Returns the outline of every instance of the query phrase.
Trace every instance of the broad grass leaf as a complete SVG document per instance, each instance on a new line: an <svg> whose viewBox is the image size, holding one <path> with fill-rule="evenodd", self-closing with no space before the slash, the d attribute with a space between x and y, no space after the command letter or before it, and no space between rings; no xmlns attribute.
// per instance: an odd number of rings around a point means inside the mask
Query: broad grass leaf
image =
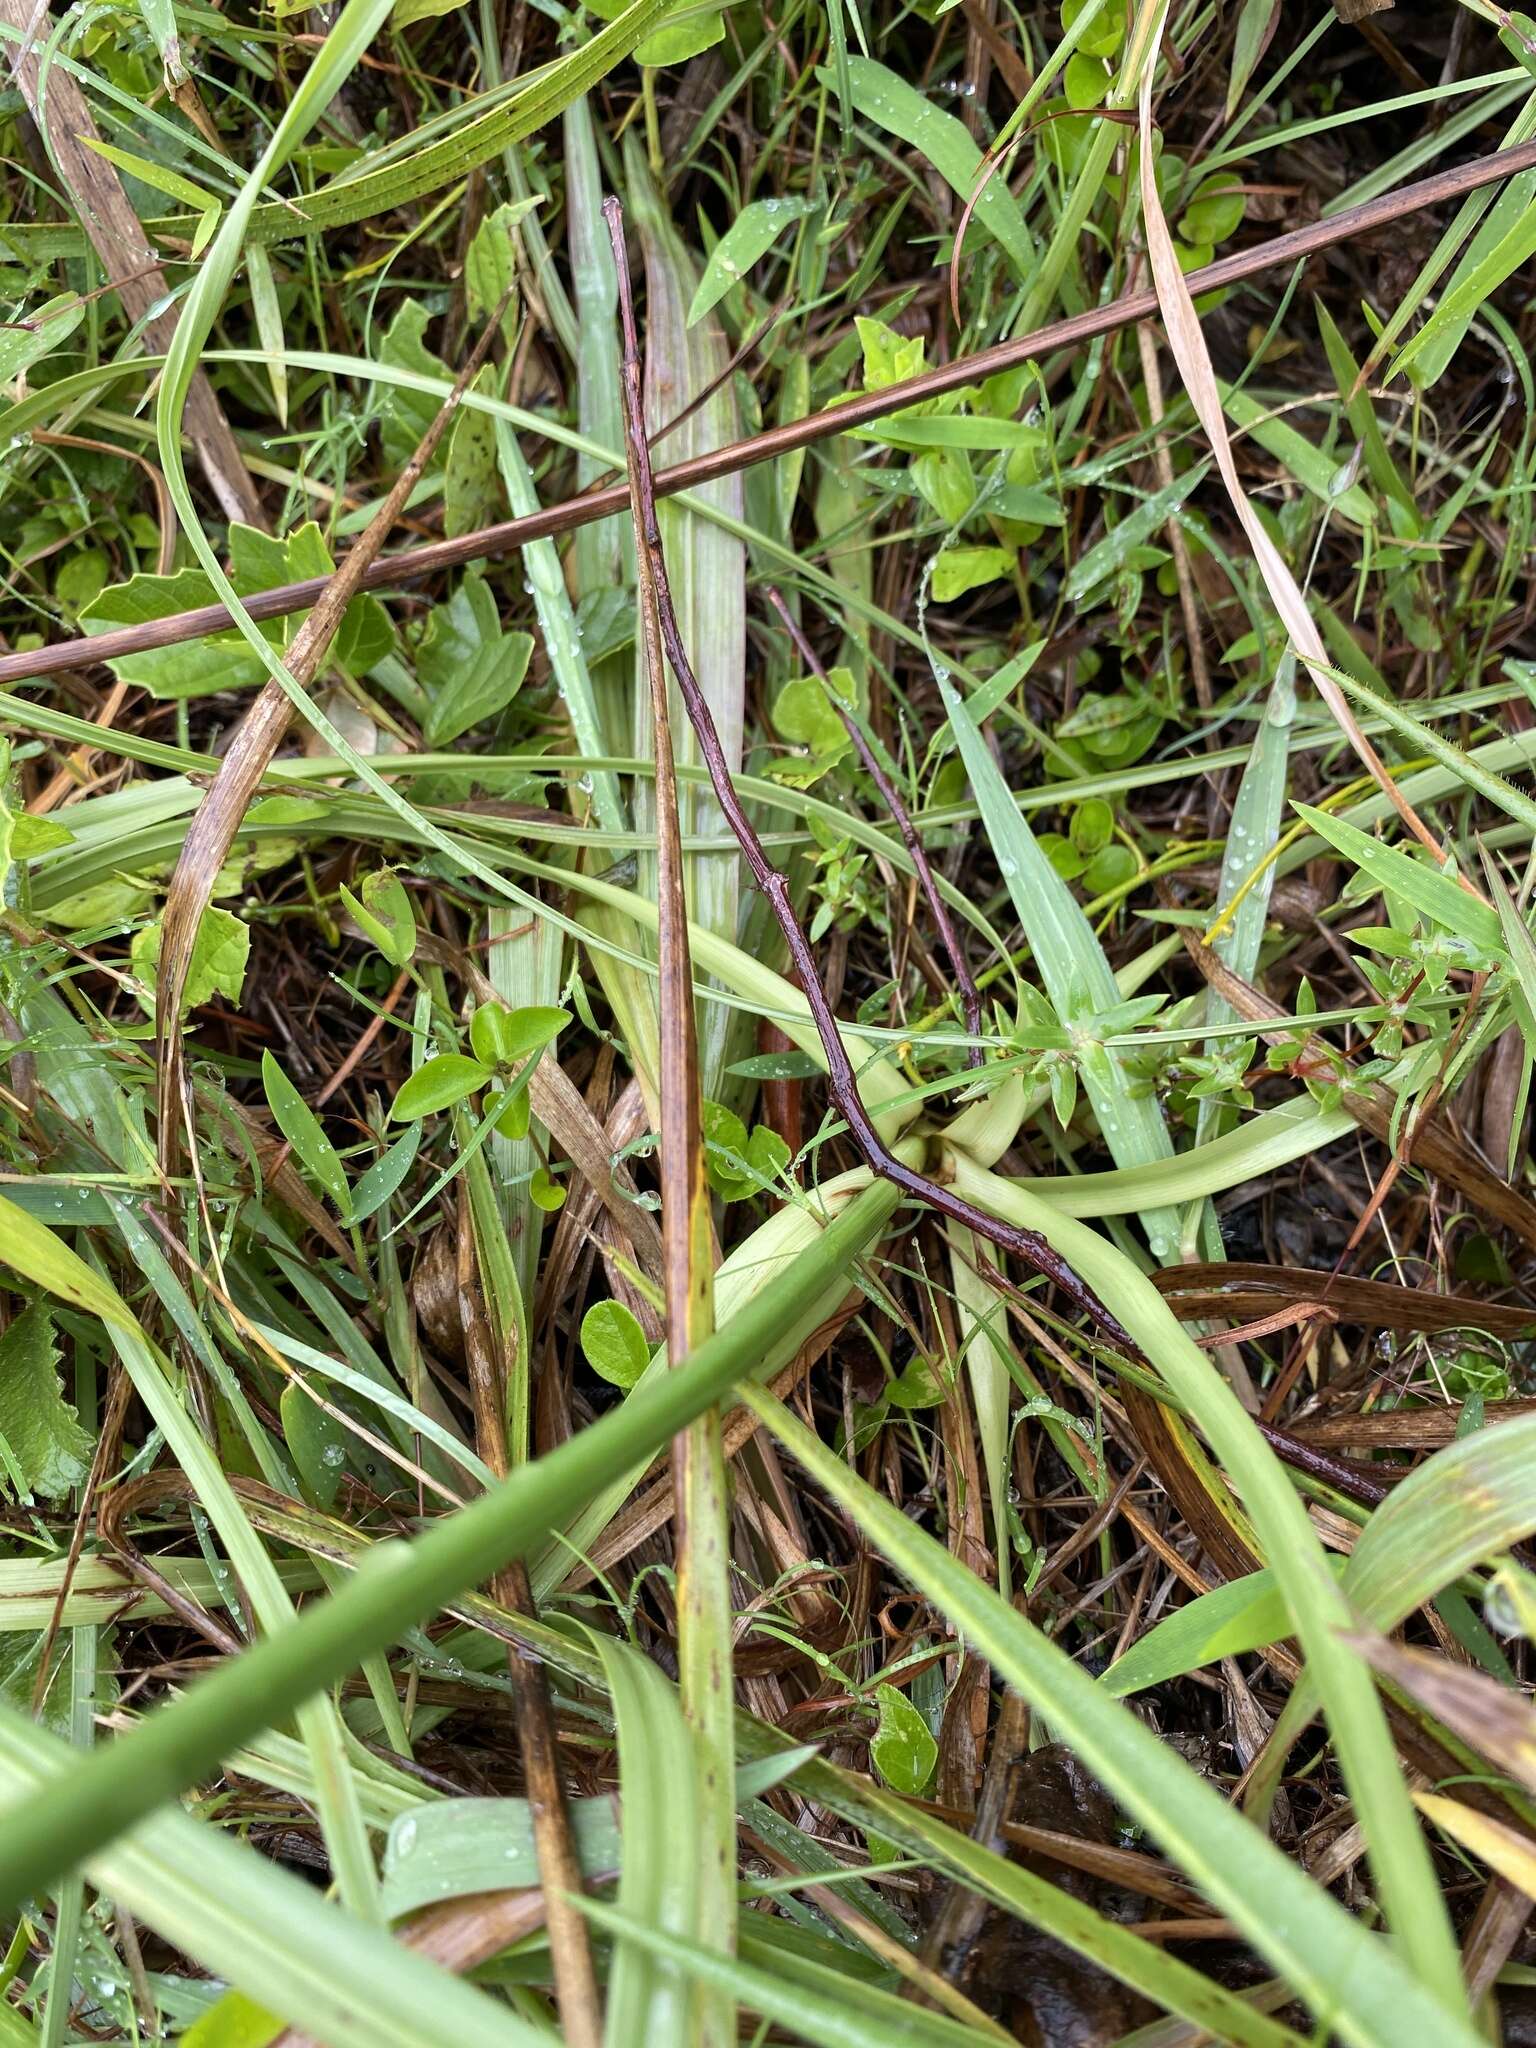
<svg viewBox="0 0 1536 2048"><path fill-rule="evenodd" d="M279 1128L303 1166L334 1202L345 1218L349 1213L349 1187L345 1169L322 1126L269 1050L262 1053L262 1082L268 1105Z"/></svg>
<svg viewBox="0 0 1536 2048"><path fill-rule="evenodd" d="M814 210L813 202L795 195L754 200L742 209L714 247L705 264L686 316L690 327L706 315L753 268L785 230Z"/></svg>
<svg viewBox="0 0 1536 2048"><path fill-rule="evenodd" d="M385 1928L339 1908L325 1893L172 1802L92 1856L86 1870L91 1881L171 1946L298 2029L338 2048L444 2048L548 2048L548 2037L493 2000L409 1949ZM55 1797L81 1766L81 1753L7 1706L0 1709L0 1797L9 1809L33 1797ZM335 1768L350 1768L339 1752Z"/></svg>
<svg viewBox="0 0 1536 2048"><path fill-rule="evenodd" d="M538 1886L539 1872L531 1812L527 1799L514 1797L459 1797L424 1803L396 1819L391 1826L383 1859L382 1886L384 1906L393 1919L443 1900L490 1891ZM608 1795L571 1799L569 1808L578 1856L584 1871L593 1878L610 1876L620 1868L622 1840L616 1801Z"/></svg>
<svg viewBox="0 0 1536 2048"><path fill-rule="evenodd" d="M1429 388L1443 375L1481 307L1492 294L1536 253L1536 171L1527 170L1508 182L1496 198L1420 328L1402 347L1391 366L1391 374L1406 374L1420 391Z"/></svg>
<svg viewBox="0 0 1536 2048"><path fill-rule="evenodd" d="M1198 462L1167 486L1145 497L1074 563L1063 585L1063 595L1072 602L1083 598L1118 572L1133 550L1153 539L1205 478L1209 464Z"/></svg>
<svg viewBox="0 0 1536 2048"><path fill-rule="evenodd" d="M0 1263L48 1292L123 1331L137 1331L135 1320L116 1292L58 1236L16 1204L0 1194Z"/></svg>
<svg viewBox="0 0 1536 2048"><path fill-rule="evenodd" d="M279 1405L284 1438L309 1500L317 1507L328 1510L334 1503L344 1471L348 1434L344 1427L295 1380L284 1388Z"/></svg>
<svg viewBox="0 0 1536 2048"><path fill-rule="evenodd" d="M622 1867L616 1904L635 1924L695 1947L700 1929L697 1836L702 1820L698 1807L695 1746L675 1691L655 1665L629 1645L593 1631L613 1706L617 1732L622 1811ZM673 1959L659 1957L643 1943L622 1938L616 1943L609 1976L605 2038L606 2048L630 2048L641 2042L684 2041L689 2033L690 1986Z"/></svg>
<svg viewBox="0 0 1536 2048"><path fill-rule="evenodd" d="M1281 466L1291 477L1319 501L1363 529L1376 521L1376 506L1363 485L1354 482L1341 488L1339 482L1341 462L1318 447L1286 419L1273 417L1273 408L1250 391L1218 380L1217 387L1226 415Z"/></svg>
<svg viewBox="0 0 1536 2048"><path fill-rule="evenodd" d="M270 255L264 248L253 244L246 251L246 273L251 292L253 315L259 340L269 357L267 369L279 425L286 428L288 416L288 376L283 354L285 343L281 309Z"/></svg>
<svg viewBox="0 0 1536 2048"><path fill-rule="evenodd" d="M1232 1580L1186 1602L1142 1637L1104 1673L1100 1683L1114 1697L1123 1698L1220 1661L1224 1657L1241 1655L1288 1637L1292 1631L1284 1595L1274 1572L1266 1567L1243 1578ZM1330 1559L1330 1564L1341 1573L1345 1560Z"/></svg>
<svg viewBox="0 0 1536 2048"><path fill-rule="evenodd" d="M848 87L857 112L896 138L901 145L917 148L964 204L971 200L983 167L982 153L962 122L941 109L885 65L869 57L849 55ZM1028 280L1035 263L1034 242L1017 203L1003 176L991 178L975 203L975 218L1003 248L1018 278ZM818 74L824 86L836 87L836 75L824 67Z"/></svg>
<svg viewBox="0 0 1536 2048"><path fill-rule="evenodd" d="M1282 0L1242 0L1236 30L1224 112L1227 120L1231 120L1280 20Z"/></svg>

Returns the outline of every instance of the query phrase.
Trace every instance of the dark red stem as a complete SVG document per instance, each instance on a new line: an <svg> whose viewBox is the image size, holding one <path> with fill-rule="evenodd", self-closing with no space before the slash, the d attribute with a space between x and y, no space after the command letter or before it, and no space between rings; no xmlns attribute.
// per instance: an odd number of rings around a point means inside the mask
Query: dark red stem
<svg viewBox="0 0 1536 2048"><path fill-rule="evenodd" d="M964 1017L971 1043L967 1049L967 1066L981 1068L985 1059L980 1040L982 1012L981 999L925 851L900 794L878 760L862 730L830 682L816 655L777 589L769 586L764 593L779 615L803 662L824 686L861 761L890 812L915 867L917 877L959 985Z"/></svg>

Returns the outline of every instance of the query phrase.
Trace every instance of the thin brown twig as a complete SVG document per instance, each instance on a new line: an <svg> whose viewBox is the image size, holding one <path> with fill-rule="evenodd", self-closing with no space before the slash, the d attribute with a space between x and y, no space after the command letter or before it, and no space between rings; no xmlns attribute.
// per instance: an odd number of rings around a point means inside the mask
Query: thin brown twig
<svg viewBox="0 0 1536 2048"><path fill-rule="evenodd" d="M1137 321L1161 318L1156 291L1144 288L876 391L853 395L833 406L660 470L653 480L657 496L667 496L785 455L1048 354L1082 345ZM1536 166L1536 141L1488 155L1220 259L1189 275L1190 291L1203 296L1306 258ZM472 561L515 551L535 539L556 536L627 510L628 486L619 481L530 514L369 563L358 586L362 591L392 586ZM0 657L0 687L95 661L107 661L227 630L228 616L223 604L210 604L135 626ZM244 600L247 613L260 622L313 606L328 580L312 577L252 594Z"/></svg>
<svg viewBox="0 0 1536 2048"><path fill-rule="evenodd" d="M966 1057L968 1067L979 1068L985 1061L980 1039L982 1024L981 998L947 908L942 899L925 850L898 790L879 762L862 729L831 684L819 660L778 590L770 586L763 593L780 617L803 662L824 687L861 762L891 814L914 865L919 882L959 986L966 1028L970 1039Z"/></svg>
<svg viewBox="0 0 1536 2048"><path fill-rule="evenodd" d="M554 1713L544 1667L538 1660L509 1643L507 1653L508 1671L517 1705L517 1724L563 2041L571 2048L602 2048L602 2013L586 1920L575 1900L585 1884L561 1774ZM481 1289L468 1200L461 1194L458 1213L457 1284L467 1372L472 1396L477 1450L502 1485L509 1477L503 1372ZM531 1618L536 1614L526 1566L520 1559L496 1571L490 1583L491 1596L504 1607Z"/></svg>
<svg viewBox="0 0 1536 2048"><path fill-rule="evenodd" d="M43 1638L31 1706L33 1717L39 1719L50 1679L53 1648L62 1627L64 1612L83 1550L85 1534L110 1462L116 1455L121 1442L122 1424L131 1385L123 1368L117 1364L110 1380L105 1412L72 1531L59 1588Z"/></svg>
<svg viewBox="0 0 1536 2048"><path fill-rule="evenodd" d="M884 1144L859 1095L856 1076L829 1005L813 951L793 912L787 877L773 866L758 834L737 795L711 710L691 665L673 606L662 547L648 447L635 422L626 419L633 493L639 511L637 545L649 563L663 643L717 801L757 885L768 902L801 983L827 1061L829 1091L870 1171L1019 1259L1054 1282L1117 1343L1131 1349L1131 1341L1112 1314L1040 1234L1000 1221L896 1158ZM631 312L624 326L626 366L637 353ZM619 261L621 317L627 301L623 261Z"/></svg>

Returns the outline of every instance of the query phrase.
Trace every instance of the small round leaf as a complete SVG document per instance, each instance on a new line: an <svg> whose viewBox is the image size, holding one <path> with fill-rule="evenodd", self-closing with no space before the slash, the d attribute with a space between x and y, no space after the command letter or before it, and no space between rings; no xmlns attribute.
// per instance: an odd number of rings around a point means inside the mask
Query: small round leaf
<svg viewBox="0 0 1536 2048"><path fill-rule="evenodd" d="M599 1376L627 1391L635 1385L649 1362L649 1347L643 1329L631 1311L620 1302L611 1299L596 1303L585 1313L580 1328L580 1341L585 1360Z"/></svg>

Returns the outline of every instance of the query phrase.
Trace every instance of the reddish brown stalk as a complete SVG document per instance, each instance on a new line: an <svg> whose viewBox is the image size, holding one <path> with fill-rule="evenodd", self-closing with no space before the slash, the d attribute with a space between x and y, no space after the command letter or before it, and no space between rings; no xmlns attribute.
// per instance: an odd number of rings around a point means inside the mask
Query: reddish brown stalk
<svg viewBox="0 0 1536 2048"><path fill-rule="evenodd" d="M718 804L781 931L824 1049L831 1097L871 1171L1042 1273L1100 1325L1115 1344L1134 1349L1120 1324L1041 1235L990 1216L950 1190L897 1160L884 1145L859 1095L856 1078L825 993L813 951L794 914L787 878L772 865L760 838L738 798L710 708L691 666L672 602L660 535L648 445L632 423L628 437L633 501L637 509L637 546L647 563L653 584L661 637ZM623 246L616 236L623 305Z"/></svg>
<svg viewBox="0 0 1536 2048"><path fill-rule="evenodd" d="M652 707L652 740L655 765L661 1086L660 1091L663 1283L669 1362L675 1366L686 1356L697 1317L699 1273L695 1240L694 1218L707 1213L692 970L687 929L685 878L661 623L665 573L655 521L641 389L639 344L630 289L621 208L611 195L602 202L617 274L622 347L621 382L629 479L627 490L636 529L638 624Z"/></svg>
<svg viewBox="0 0 1536 2048"><path fill-rule="evenodd" d="M1133 292L880 390L859 394L827 409L668 467L653 478L657 496L670 495L789 453L1058 350L1075 347L1137 321L1161 317L1157 294L1150 289ZM1189 275L1190 290L1200 296L1244 281L1275 267L1293 263L1536 166L1536 141L1488 155L1218 260ZM618 482L580 494L566 502L450 540L427 544L369 564L358 587L363 590L390 587L464 563L516 550L535 539L561 534L628 509L628 483ZM0 687L95 661L113 660L228 629L225 607L215 603L135 626L0 657ZM257 621L279 617L315 604L327 580L314 577L253 594L244 602Z"/></svg>
<svg viewBox="0 0 1536 2048"><path fill-rule="evenodd" d="M612 245L622 340L621 383L630 508L635 540L639 635L651 700L657 855L659 1100L662 1258L668 1366L676 1370L712 1333L715 1245L704 1153L703 1115L685 874L663 636L672 611L660 545L645 429L641 361L620 203L610 195L601 207ZM690 1422L675 1438L673 1454L678 1687L683 1712L696 1745L702 1773L693 1858L701 1896L697 1935L702 1949L733 1953L736 1933L736 1814L730 1787L733 1770L733 1698L731 1521L719 1410L711 1409ZM702 2048L724 2048L738 2037L734 2002L699 1988L684 2033Z"/></svg>
<svg viewBox="0 0 1536 2048"><path fill-rule="evenodd" d="M978 1069L984 1062L984 1051L979 1042L982 1025L981 998L925 851L900 794L880 764L862 730L831 684L817 657L777 589L769 586L764 593L779 615L804 664L823 684L861 761L890 812L916 870L917 877L959 985L965 1023L971 1042L967 1049L967 1066Z"/></svg>
<svg viewBox="0 0 1536 2048"><path fill-rule="evenodd" d="M563 2039L570 2048L602 2048L602 2014L586 1922L576 1901L584 1880L561 1774L555 1717L543 1665L509 1644L506 1659L517 1708L517 1722ZM458 1218L457 1275L460 1316L475 1420L476 1448L501 1485L509 1483L504 1370L484 1303L467 1198L461 1195ZM533 1617L535 1610L526 1565L520 1559L492 1575L491 1598L516 1613Z"/></svg>

